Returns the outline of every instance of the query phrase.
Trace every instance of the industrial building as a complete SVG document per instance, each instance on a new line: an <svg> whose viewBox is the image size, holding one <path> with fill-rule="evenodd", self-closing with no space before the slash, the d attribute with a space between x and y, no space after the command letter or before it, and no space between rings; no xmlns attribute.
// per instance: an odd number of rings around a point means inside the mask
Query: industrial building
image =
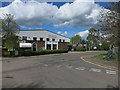
<svg viewBox="0 0 120 90"><path fill-rule="evenodd" d="M20 32L17 34L19 37L20 38L19 45L21 49L36 51L39 50L54 50L63 49L67 49L67 43L71 42L70 41L70 39L66 37L55 33L47 30L26 30L22 31L18 31Z"/></svg>

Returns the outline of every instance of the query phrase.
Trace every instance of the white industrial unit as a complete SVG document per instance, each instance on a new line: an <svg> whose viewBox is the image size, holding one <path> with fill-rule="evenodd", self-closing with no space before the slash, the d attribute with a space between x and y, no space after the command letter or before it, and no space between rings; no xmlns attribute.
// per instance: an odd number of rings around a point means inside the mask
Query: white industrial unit
<svg viewBox="0 0 120 90"><path fill-rule="evenodd" d="M19 34L17 34L20 38L21 39L20 43L20 47L22 48L27 47L31 47L32 51L35 46L36 48L36 50L35 51L40 49L41 48L44 50L50 50L59 49L59 47L63 47L64 50L64 46L65 48L67 44L64 43L69 43L70 41L70 39L61 35L55 33L45 30L29 30L29 31L27 30L25 31L19 31ZM63 46L60 46L61 45Z"/></svg>

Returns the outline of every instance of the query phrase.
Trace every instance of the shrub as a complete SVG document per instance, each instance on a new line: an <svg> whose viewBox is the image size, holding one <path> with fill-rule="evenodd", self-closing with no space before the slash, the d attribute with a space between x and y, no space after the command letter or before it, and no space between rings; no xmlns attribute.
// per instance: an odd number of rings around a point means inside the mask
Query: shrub
<svg viewBox="0 0 120 90"><path fill-rule="evenodd" d="M86 51L86 49L82 47L78 47L77 46L76 51Z"/></svg>
<svg viewBox="0 0 120 90"><path fill-rule="evenodd" d="M29 56L40 55L49 54L62 53L67 53L69 51L67 50L63 50L65 49L61 50L45 50L33 51L23 51L19 52L20 56Z"/></svg>

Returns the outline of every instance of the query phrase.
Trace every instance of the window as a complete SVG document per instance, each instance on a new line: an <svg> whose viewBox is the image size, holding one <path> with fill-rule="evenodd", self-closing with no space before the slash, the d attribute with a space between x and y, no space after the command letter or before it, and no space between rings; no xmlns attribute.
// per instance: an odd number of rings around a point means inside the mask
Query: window
<svg viewBox="0 0 120 90"><path fill-rule="evenodd" d="M22 38L23 40L27 40L27 36L23 36Z"/></svg>
<svg viewBox="0 0 120 90"><path fill-rule="evenodd" d="M37 37L33 37L33 40L37 40Z"/></svg>
<svg viewBox="0 0 120 90"><path fill-rule="evenodd" d="M49 38L46 38L47 41L49 41Z"/></svg>
<svg viewBox="0 0 120 90"><path fill-rule="evenodd" d="M53 50L56 50L57 48L57 44L53 44Z"/></svg>
<svg viewBox="0 0 120 90"><path fill-rule="evenodd" d="M47 46L47 50L51 50L51 44L50 44L45 45Z"/></svg>
<svg viewBox="0 0 120 90"><path fill-rule="evenodd" d="M52 39L52 41L55 41L55 39Z"/></svg>
<svg viewBox="0 0 120 90"><path fill-rule="evenodd" d="M59 42L63 41L61 40L60 38Z"/></svg>
<svg viewBox="0 0 120 90"><path fill-rule="evenodd" d="M65 40L62 41L65 42Z"/></svg>
<svg viewBox="0 0 120 90"><path fill-rule="evenodd" d="M40 41L43 41L43 38L40 38Z"/></svg>

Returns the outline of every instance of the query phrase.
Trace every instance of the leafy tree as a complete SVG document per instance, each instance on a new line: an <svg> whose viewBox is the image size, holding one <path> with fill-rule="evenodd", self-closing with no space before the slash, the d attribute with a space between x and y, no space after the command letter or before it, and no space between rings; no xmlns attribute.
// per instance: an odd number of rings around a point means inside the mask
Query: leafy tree
<svg viewBox="0 0 120 90"><path fill-rule="evenodd" d="M109 50L110 42L105 41L107 40L103 40L101 41L102 45L100 48L103 50Z"/></svg>
<svg viewBox="0 0 120 90"><path fill-rule="evenodd" d="M10 14L6 14L4 19L2 21L2 41L3 47L5 47L9 49L19 48L18 47L18 36L16 36L16 33L20 33L18 32L19 28L19 27L16 23L14 19L14 16Z"/></svg>
<svg viewBox="0 0 120 90"><path fill-rule="evenodd" d="M119 37L120 31L119 32L120 29L120 1L118 2L111 2L109 6L106 7L109 9L107 12L103 13L100 14L99 25L101 28L101 32L107 35L108 35L110 36L106 39L109 39L111 42L111 44L115 44L113 45L118 46L118 41L120 41L119 38L120 40L120 35ZM105 12L103 10L100 12Z"/></svg>
<svg viewBox="0 0 120 90"><path fill-rule="evenodd" d="M87 44L91 49L95 46L98 46L99 43L98 42L100 39L99 35L100 36L99 30L94 29L96 28L91 28L89 31L87 39Z"/></svg>
<svg viewBox="0 0 120 90"><path fill-rule="evenodd" d="M110 3L110 5L106 7L109 9L106 13L103 13L99 16L101 17L99 21L99 25L101 28L102 33L107 34L105 35L109 35L110 36L106 38L109 39L111 44L111 46L115 46L113 47L114 51L113 49L114 52L113 53L115 54L116 58L116 60L118 56L120 60L120 51L119 53L117 49L115 49L115 47L119 47L120 45L120 1L118 2L114 2Z"/></svg>
<svg viewBox="0 0 120 90"><path fill-rule="evenodd" d="M77 44L81 42L81 36L77 35L76 35L72 37L71 40L72 44Z"/></svg>
<svg viewBox="0 0 120 90"><path fill-rule="evenodd" d="M82 39L81 44L85 44L86 42L86 40L84 39Z"/></svg>
<svg viewBox="0 0 120 90"><path fill-rule="evenodd" d="M72 47L72 44L68 43L67 46L68 51L71 51Z"/></svg>

